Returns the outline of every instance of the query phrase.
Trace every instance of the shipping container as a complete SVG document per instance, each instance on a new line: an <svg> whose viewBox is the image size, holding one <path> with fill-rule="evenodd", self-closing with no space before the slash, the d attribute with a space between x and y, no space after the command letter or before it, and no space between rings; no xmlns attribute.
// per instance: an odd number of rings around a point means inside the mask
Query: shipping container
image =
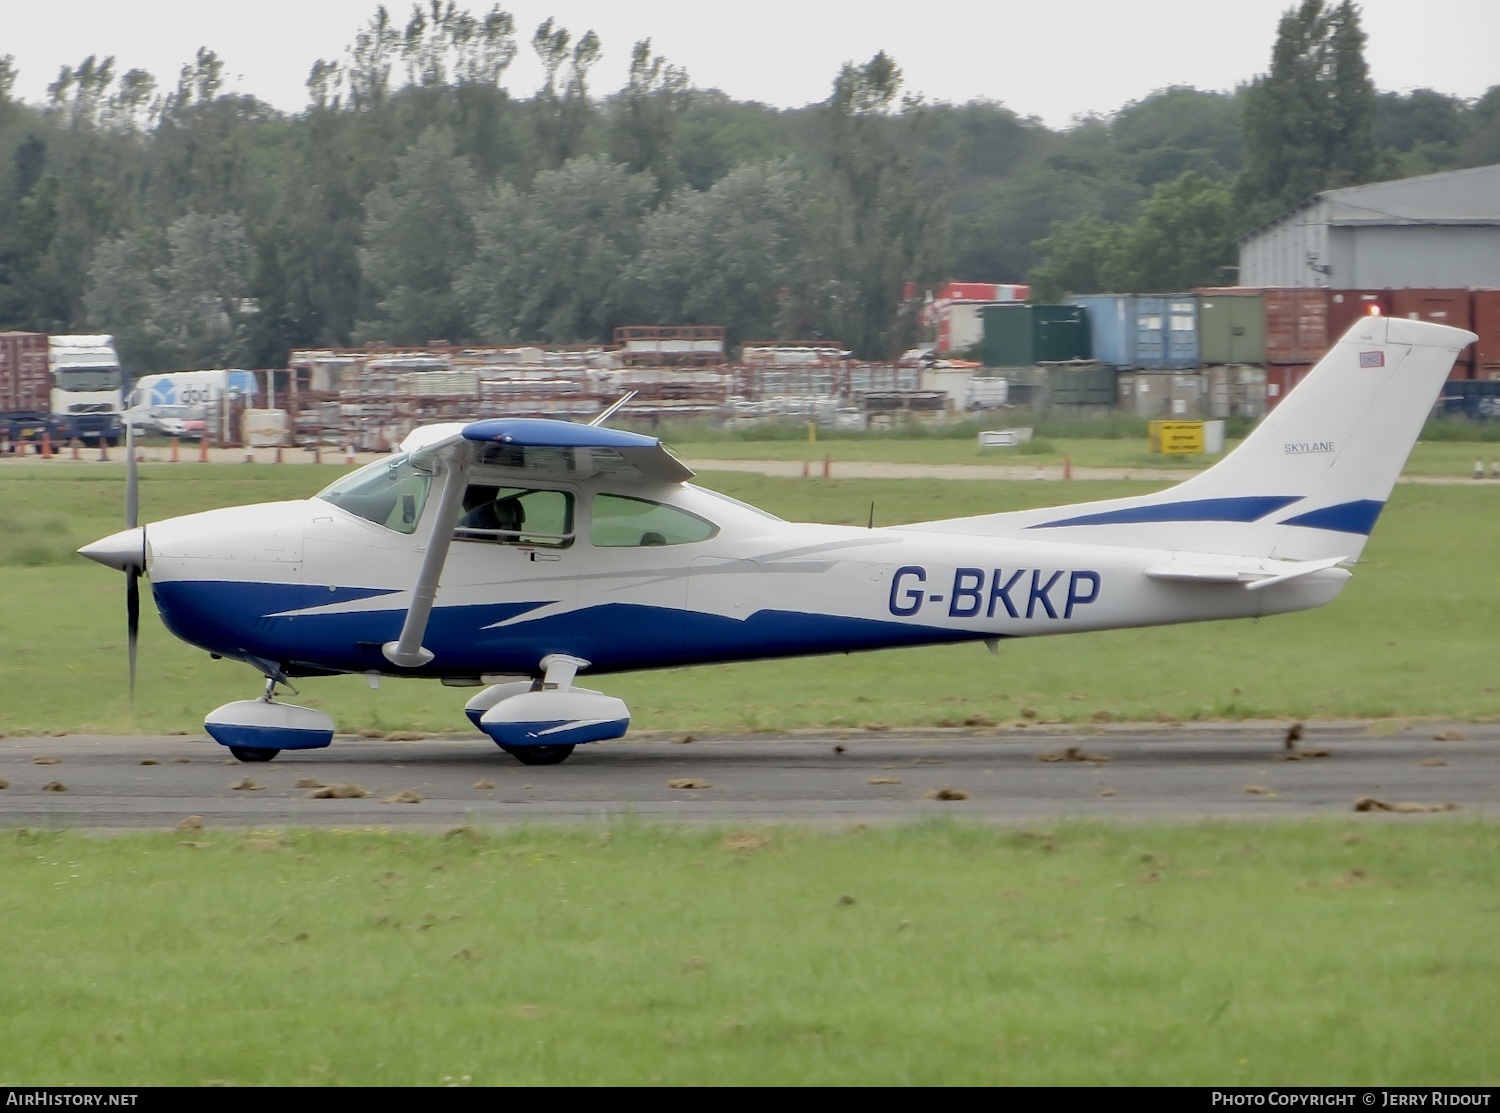
<svg viewBox="0 0 1500 1113"><path fill-rule="evenodd" d="M1264 364L1266 360L1264 294L1258 289L1227 287L1198 290L1198 335L1202 363L1207 364Z"/></svg>
<svg viewBox="0 0 1500 1113"><path fill-rule="evenodd" d="M1266 368L1253 365L1216 365L1203 370L1207 394L1206 415L1211 418L1245 417L1258 418L1266 413Z"/></svg>
<svg viewBox="0 0 1500 1113"><path fill-rule="evenodd" d="M1267 362L1274 364L1295 364L1315 362L1321 358L1329 346L1328 313L1330 290L1316 287L1268 288L1264 290L1266 349Z"/></svg>
<svg viewBox="0 0 1500 1113"><path fill-rule="evenodd" d="M1084 309L1092 356L1105 365L1121 371L1132 370L1140 366L1137 358L1136 297L1128 294L1076 295L1071 301Z"/></svg>
<svg viewBox="0 0 1500 1113"><path fill-rule="evenodd" d="M1476 379L1500 379L1500 289L1477 289L1472 292L1471 330L1478 334L1479 338L1473 349L1475 374Z"/></svg>
<svg viewBox="0 0 1500 1113"><path fill-rule="evenodd" d="M1051 368L1048 373L1049 401L1052 406L1114 406L1116 399L1116 373L1108 368Z"/></svg>
<svg viewBox="0 0 1500 1113"><path fill-rule="evenodd" d="M1391 293L1387 290L1330 290L1327 312L1327 335L1329 347L1336 343L1361 317L1373 314L1389 315L1391 311Z"/></svg>
<svg viewBox="0 0 1500 1113"><path fill-rule="evenodd" d="M1391 315L1417 320L1423 320L1468 330L1472 320L1472 295L1468 289L1442 289L1411 288L1391 290ZM1472 378L1474 346L1470 345L1461 350L1449 376L1449 380L1464 380Z"/></svg>
<svg viewBox="0 0 1500 1113"><path fill-rule="evenodd" d="M1290 364L1267 366L1265 373L1265 394L1267 411L1274 409L1298 383L1302 381L1312 369L1313 365L1307 364L1294 365Z"/></svg>
<svg viewBox="0 0 1500 1113"><path fill-rule="evenodd" d="M1090 353L1088 332L1082 308L1075 305L1027 305L1002 303L984 306L981 311L984 322L983 361L986 366L997 367L1022 366L1087 359Z"/></svg>
<svg viewBox="0 0 1500 1113"><path fill-rule="evenodd" d="M1141 295L1136 300L1138 325L1137 338L1138 366L1145 368L1182 369L1198 366L1199 361L1198 307L1196 298L1192 294L1172 293L1159 295Z"/></svg>
<svg viewBox="0 0 1500 1113"><path fill-rule="evenodd" d="M1446 384L1437 404L1437 410L1445 416L1467 418L1473 420L1487 420L1500 418L1500 380L1450 382Z"/></svg>
<svg viewBox="0 0 1500 1113"><path fill-rule="evenodd" d="M49 415L51 407L51 379L48 336L43 333L19 332L0 332L0 414L18 414Z"/></svg>

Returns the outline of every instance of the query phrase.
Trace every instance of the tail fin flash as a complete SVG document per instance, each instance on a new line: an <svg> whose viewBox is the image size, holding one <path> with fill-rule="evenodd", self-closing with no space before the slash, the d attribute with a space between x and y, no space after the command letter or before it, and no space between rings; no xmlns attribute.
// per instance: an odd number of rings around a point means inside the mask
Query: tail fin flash
<svg viewBox="0 0 1500 1113"><path fill-rule="evenodd" d="M1170 489L1152 495L1043 510L925 524L925 528L1309 561L1359 556L1460 349L1477 338L1464 330L1412 320L1371 316L1359 320L1299 384L1232 453L1210 469Z"/></svg>

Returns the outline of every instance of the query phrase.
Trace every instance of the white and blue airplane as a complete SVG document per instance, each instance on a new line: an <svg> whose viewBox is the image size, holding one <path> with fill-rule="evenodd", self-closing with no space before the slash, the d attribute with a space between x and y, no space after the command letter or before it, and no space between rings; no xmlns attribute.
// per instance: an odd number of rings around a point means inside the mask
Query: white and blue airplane
<svg viewBox="0 0 1500 1113"><path fill-rule="evenodd" d="M1361 319L1239 447L1212 468L1157 494L876 529L790 522L691 483L692 472L653 438L594 424L504 417L418 428L392 456L347 475L311 499L214 510L137 527L135 474L128 483L126 529L79 550L92 560L126 572L133 684L139 576L148 573L161 620L175 635L217 657L247 662L266 677L261 698L229 703L206 716L206 731L241 761L267 761L283 750L328 747L336 726L325 713L276 701L277 685L319 675L416 676L483 688L465 706L469 718L503 750L530 766L562 762L580 744L622 737L631 717L622 700L575 684L575 678L635 670L956 642L998 643L998 639L1277 614L1317 607L1339 595L1458 354L1474 335L1442 325L1376 316Z"/></svg>

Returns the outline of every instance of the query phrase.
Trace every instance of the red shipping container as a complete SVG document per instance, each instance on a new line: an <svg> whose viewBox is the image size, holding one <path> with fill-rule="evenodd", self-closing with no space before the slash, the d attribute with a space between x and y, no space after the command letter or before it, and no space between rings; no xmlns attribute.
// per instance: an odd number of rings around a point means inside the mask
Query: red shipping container
<svg viewBox="0 0 1500 1113"><path fill-rule="evenodd" d="M1305 287L1265 288L1264 295L1266 343L1266 358L1270 364L1300 364L1314 362L1321 358L1329 346L1328 320L1330 291L1325 288Z"/></svg>
<svg viewBox="0 0 1500 1113"><path fill-rule="evenodd" d="M1391 315L1469 329L1472 321L1472 295L1468 289L1432 289L1417 288L1392 290ZM1449 380L1472 378L1473 344L1461 350Z"/></svg>
<svg viewBox="0 0 1500 1113"><path fill-rule="evenodd" d="M1472 292L1472 319L1471 329L1480 337L1474 347L1475 378L1500 378L1500 289L1477 289Z"/></svg>
<svg viewBox="0 0 1500 1113"><path fill-rule="evenodd" d="M6 332L0 334L0 413L48 413L50 409L50 395L51 381L47 333Z"/></svg>
<svg viewBox="0 0 1500 1113"><path fill-rule="evenodd" d="M1293 364L1270 365L1266 369L1266 398L1268 411L1275 408L1286 396L1312 369L1313 364Z"/></svg>
<svg viewBox="0 0 1500 1113"><path fill-rule="evenodd" d="M1370 314L1373 309L1387 316L1391 311L1391 301L1390 290L1345 290L1341 291L1331 291L1327 309L1327 335L1329 346L1338 341L1359 318Z"/></svg>

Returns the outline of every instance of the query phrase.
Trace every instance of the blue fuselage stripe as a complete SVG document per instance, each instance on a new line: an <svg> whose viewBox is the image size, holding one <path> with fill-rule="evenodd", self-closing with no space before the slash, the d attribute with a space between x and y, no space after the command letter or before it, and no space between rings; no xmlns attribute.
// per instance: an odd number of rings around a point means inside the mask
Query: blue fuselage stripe
<svg viewBox="0 0 1500 1113"><path fill-rule="evenodd" d="M591 673L967 641L988 635L915 623L762 609L744 620L674 608L612 602L519 622L506 621L548 604L547 600L434 608L423 643L437 655L431 665L402 673L433 676L490 673L530 673L548 653L565 653L591 661ZM153 585L155 597L165 625L183 640L229 658L256 657L310 671L391 671L379 647L399 636L405 610L389 608L332 614L285 614L310 605L307 586L208 581L170 581ZM317 599L328 603L338 598L323 588Z"/></svg>
<svg viewBox="0 0 1500 1113"><path fill-rule="evenodd" d="M1030 529L1070 526L1180 522L1253 522L1297 502L1301 496L1243 496L1183 501L1135 506L1033 524Z"/></svg>

